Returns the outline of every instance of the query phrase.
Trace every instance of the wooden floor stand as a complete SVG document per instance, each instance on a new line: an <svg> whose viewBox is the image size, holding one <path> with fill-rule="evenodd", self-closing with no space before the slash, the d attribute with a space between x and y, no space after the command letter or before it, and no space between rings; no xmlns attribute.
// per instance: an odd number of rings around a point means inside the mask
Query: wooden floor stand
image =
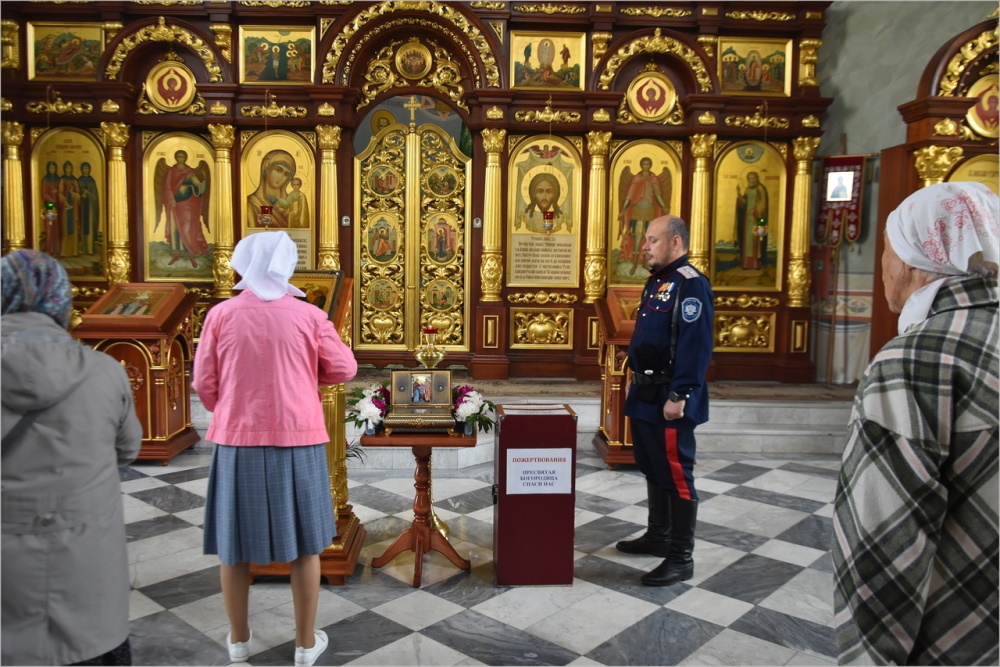
<svg viewBox="0 0 1000 667"><path fill-rule="evenodd" d="M635 465L635 460L632 448L621 445L613 445L608 443L600 432L593 438L593 443L596 451L605 463L609 470L614 470L616 465Z"/></svg>
<svg viewBox="0 0 1000 667"><path fill-rule="evenodd" d="M320 573L330 586L345 585L347 577L353 574L367 533L361 522L354 513L352 505L348 505L338 513L338 535L331 546L327 547L320 555ZM251 583L256 576L290 576L290 563L273 563L266 565L250 564Z"/></svg>

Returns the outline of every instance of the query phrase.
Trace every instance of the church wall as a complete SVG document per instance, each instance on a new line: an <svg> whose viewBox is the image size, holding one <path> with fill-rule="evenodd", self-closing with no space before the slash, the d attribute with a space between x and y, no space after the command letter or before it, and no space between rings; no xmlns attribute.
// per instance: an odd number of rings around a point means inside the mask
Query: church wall
<svg viewBox="0 0 1000 667"><path fill-rule="evenodd" d="M823 119L824 133L816 156L873 154L906 141L906 125L897 108L914 99L923 71L938 48L970 27L988 18L998 8L995 2L861 2L836 1L829 6L817 67L822 96L833 100ZM881 166L877 157L869 158L870 182L864 196L865 230L858 244L841 246L839 291L845 305L838 316L833 382L848 383L858 380L869 358L868 333L871 317L870 300L882 298L881 285L872 284L877 257L875 237ZM818 382L827 380L828 303L814 329Z"/></svg>

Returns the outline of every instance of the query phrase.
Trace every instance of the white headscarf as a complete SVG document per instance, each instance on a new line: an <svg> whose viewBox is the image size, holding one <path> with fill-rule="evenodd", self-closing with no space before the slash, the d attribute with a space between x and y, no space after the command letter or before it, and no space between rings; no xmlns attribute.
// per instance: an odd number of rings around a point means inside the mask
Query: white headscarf
<svg viewBox="0 0 1000 667"><path fill-rule="evenodd" d="M242 281L235 285L234 289L250 289L260 298L266 301L277 300L286 294L305 297L305 293L288 282L297 267L298 253L296 243L283 231L255 233L240 240L234 250L230 264L242 277Z"/></svg>
<svg viewBox="0 0 1000 667"><path fill-rule="evenodd" d="M999 198L987 186L973 182L950 182L932 185L911 194L887 217L886 230L891 247L904 263L915 268L948 276L959 276L968 274L970 257L981 251L984 261L996 264L1000 261L1000 226L998 219ZM899 333L904 333L908 328L925 320L938 290L946 279L939 279L917 290L908 299L899 317Z"/></svg>

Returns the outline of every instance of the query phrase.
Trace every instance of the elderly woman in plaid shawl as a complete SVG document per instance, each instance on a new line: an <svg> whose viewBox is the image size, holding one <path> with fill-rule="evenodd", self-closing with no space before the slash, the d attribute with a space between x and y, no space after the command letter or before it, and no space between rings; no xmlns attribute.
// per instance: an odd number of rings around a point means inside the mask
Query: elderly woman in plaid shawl
<svg viewBox="0 0 1000 667"><path fill-rule="evenodd" d="M882 266L886 297L892 310L900 314L899 334L873 358L857 390L835 502L833 559L835 568L835 619L841 664L998 664L998 366L998 197L981 184L955 182L932 185L911 195L888 217Z"/></svg>

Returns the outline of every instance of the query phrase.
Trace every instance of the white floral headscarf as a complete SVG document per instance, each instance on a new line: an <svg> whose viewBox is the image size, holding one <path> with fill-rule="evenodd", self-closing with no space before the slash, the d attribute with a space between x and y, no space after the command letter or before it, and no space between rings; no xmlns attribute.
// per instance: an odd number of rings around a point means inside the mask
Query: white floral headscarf
<svg viewBox="0 0 1000 667"><path fill-rule="evenodd" d="M304 292L287 282L296 269L298 258L297 246L285 231L255 233L240 240L234 250L231 261L232 267L242 276L242 280L233 287L237 289L251 289L261 300L270 301L278 299L287 293L296 296L305 296Z"/></svg>
<svg viewBox="0 0 1000 667"><path fill-rule="evenodd" d="M1000 223L998 219L1000 200L987 186L974 182L951 182L932 185L911 194L887 217L886 230L891 247L904 263L915 268L948 276L959 276L968 274L970 258L981 252L984 261L997 264L1000 257ZM915 291L906 302L899 318L899 332L903 333L910 327L926 319L933 300L944 279L939 279Z"/></svg>

